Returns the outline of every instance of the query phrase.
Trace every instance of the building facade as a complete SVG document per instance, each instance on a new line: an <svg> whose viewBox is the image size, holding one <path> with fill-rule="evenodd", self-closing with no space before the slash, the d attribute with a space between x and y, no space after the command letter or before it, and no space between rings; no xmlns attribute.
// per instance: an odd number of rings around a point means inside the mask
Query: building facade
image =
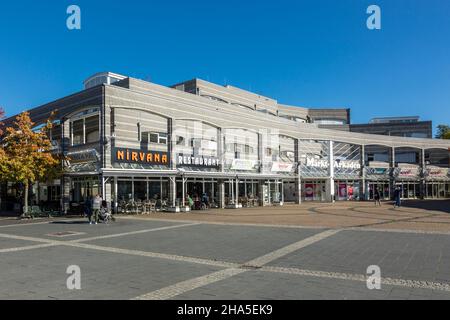
<svg viewBox="0 0 450 320"><path fill-rule="evenodd" d="M101 194L119 213L132 203L142 202L157 199L167 204L168 211L181 211L186 207L187 197L196 198L206 193L214 207L237 208L248 206L282 205L286 202L352 200L370 200L377 187L385 199L391 198L393 188L397 185L402 187L404 198L450 198L450 181L448 160L450 141L364 134L320 128L317 123L308 123L308 119L314 112L308 109L278 104L276 100L230 86L225 87L196 79L170 87L166 87L133 78L106 73L99 73L85 81L85 90L28 111L37 127L43 123L56 111L56 118L51 135L55 151L64 155L64 176L57 180L33 186L37 201L60 201L66 211L76 210L90 195ZM340 112L335 109L327 116L324 110L318 111L324 121L341 119L349 122L348 111ZM9 195L14 186L2 187L2 200ZM416 154L414 159L400 157L404 152ZM13 121L12 117L5 121L6 126Z"/></svg>

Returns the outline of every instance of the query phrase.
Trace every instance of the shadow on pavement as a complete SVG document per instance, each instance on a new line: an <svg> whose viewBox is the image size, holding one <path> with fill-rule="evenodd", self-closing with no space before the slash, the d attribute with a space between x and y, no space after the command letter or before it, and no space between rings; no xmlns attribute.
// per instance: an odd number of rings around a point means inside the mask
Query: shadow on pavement
<svg viewBox="0 0 450 320"><path fill-rule="evenodd" d="M87 224L89 223L87 219L86 220L66 221L54 221L50 223L53 224L64 224L68 225L77 224Z"/></svg>
<svg viewBox="0 0 450 320"><path fill-rule="evenodd" d="M410 200L406 201L402 201L402 207L410 208L414 208L426 210L440 211L446 213L450 213L450 200Z"/></svg>

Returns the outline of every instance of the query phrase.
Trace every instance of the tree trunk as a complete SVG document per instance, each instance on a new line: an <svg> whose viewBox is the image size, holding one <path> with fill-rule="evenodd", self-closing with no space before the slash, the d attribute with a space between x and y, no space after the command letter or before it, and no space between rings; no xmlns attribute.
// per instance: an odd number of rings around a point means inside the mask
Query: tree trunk
<svg viewBox="0 0 450 320"><path fill-rule="evenodd" d="M29 188L29 184L27 180L25 183L25 191L24 195L25 205L24 203L25 210L24 214L27 215L28 213L28 198Z"/></svg>

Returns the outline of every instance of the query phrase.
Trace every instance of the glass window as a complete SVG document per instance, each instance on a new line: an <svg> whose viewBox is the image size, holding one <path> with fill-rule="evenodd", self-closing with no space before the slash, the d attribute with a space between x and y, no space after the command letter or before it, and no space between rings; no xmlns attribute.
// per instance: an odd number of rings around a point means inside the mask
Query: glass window
<svg viewBox="0 0 450 320"><path fill-rule="evenodd" d="M158 143L163 144L167 144L167 134L165 133L159 133L159 138Z"/></svg>
<svg viewBox="0 0 450 320"><path fill-rule="evenodd" d="M132 193L132 181L118 181L118 200L121 201L126 201L131 200L133 196Z"/></svg>
<svg viewBox="0 0 450 320"><path fill-rule="evenodd" d="M137 180L135 181L134 182L134 200L139 200L143 201L147 200L147 182L145 181L141 181Z"/></svg>
<svg viewBox="0 0 450 320"><path fill-rule="evenodd" d="M159 141L158 134L156 133L151 133L149 134L150 138L151 139L149 139L151 143L159 143Z"/></svg>
<svg viewBox="0 0 450 320"><path fill-rule="evenodd" d="M99 139L99 117L97 114L96 116L90 117L85 119L85 121L86 143L90 143L97 142Z"/></svg>
<svg viewBox="0 0 450 320"><path fill-rule="evenodd" d="M84 120L82 119L78 120L77 120L72 123L72 137L73 135L72 141L72 145L79 145L84 143L84 136L83 132L84 124Z"/></svg>

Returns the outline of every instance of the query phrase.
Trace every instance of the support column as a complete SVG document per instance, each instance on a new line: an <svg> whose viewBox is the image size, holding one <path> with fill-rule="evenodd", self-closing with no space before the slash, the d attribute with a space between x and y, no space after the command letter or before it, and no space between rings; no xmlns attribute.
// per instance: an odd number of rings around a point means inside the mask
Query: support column
<svg viewBox="0 0 450 320"><path fill-rule="evenodd" d="M328 159L329 163L329 177L327 181L327 186L326 186L328 198L326 201L335 202L335 193L334 172L334 154L333 141L329 141L329 155Z"/></svg>
<svg viewBox="0 0 450 320"><path fill-rule="evenodd" d="M235 199L236 199L235 203L235 207L238 208L239 206L239 180L237 176L236 178L236 183L235 196L236 194Z"/></svg>
<svg viewBox="0 0 450 320"><path fill-rule="evenodd" d="M295 181L295 183L296 191L295 189L296 196L295 200L296 204L301 204L302 202L301 194L302 192L302 184L300 174L298 174L298 176Z"/></svg>
<svg viewBox="0 0 450 320"><path fill-rule="evenodd" d="M219 206L221 209L225 208L225 184L224 180L220 179L218 182L218 198L219 196L218 202Z"/></svg>
<svg viewBox="0 0 450 320"><path fill-rule="evenodd" d="M421 175L420 188L420 199L425 199L426 182L425 177L426 179L426 172L425 153L425 149L421 149L421 172L420 177Z"/></svg>
<svg viewBox="0 0 450 320"><path fill-rule="evenodd" d="M258 181L259 187L259 192L258 196L260 204L260 206L264 206L264 189L263 191L264 184L264 180L260 180Z"/></svg>
<svg viewBox="0 0 450 320"><path fill-rule="evenodd" d="M102 180L103 185L102 188L103 188L102 191L103 195L102 197L107 203L108 210L109 209L113 209L111 208L112 198L112 190L110 180L112 178L108 177L108 178L103 177Z"/></svg>
<svg viewBox="0 0 450 320"><path fill-rule="evenodd" d="M360 151L361 149L361 170L360 175L361 179L360 192L360 201L362 200L366 200L366 188L365 169L365 147L366 146L362 145Z"/></svg>
<svg viewBox="0 0 450 320"><path fill-rule="evenodd" d="M181 206L184 207L186 206L185 201L185 197L186 193L185 188L186 180L183 175L182 178L182 195Z"/></svg>
<svg viewBox="0 0 450 320"><path fill-rule="evenodd" d="M71 181L70 177L64 176L61 179L62 184L61 205L62 209L61 207L62 212L66 215L70 208L70 191Z"/></svg>
<svg viewBox="0 0 450 320"><path fill-rule="evenodd" d="M280 205L283 206L284 202L284 182L285 181L281 180L281 200Z"/></svg>
<svg viewBox="0 0 450 320"><path fill-rule="evenodd" d="M176 205L176 177L169 177L169 196L170 202L168 210L170 212L180 212L180 207Z"/></svg>
<svg viewBox="0 0 450 320"><path fill-rule="evenodd" d="M118 180L116 176L114 178L114 212L117 213L118 209Z"/></svg>
<svg viewBox="0 0 450 320"><path fill-rule="evenodd" d="M393 175L391 176L390 185L390 194L391 198L393 197L395 188L395 176ZM391 163L392 173L395 169L395 147L392 147L391 150Z"/></svg>

